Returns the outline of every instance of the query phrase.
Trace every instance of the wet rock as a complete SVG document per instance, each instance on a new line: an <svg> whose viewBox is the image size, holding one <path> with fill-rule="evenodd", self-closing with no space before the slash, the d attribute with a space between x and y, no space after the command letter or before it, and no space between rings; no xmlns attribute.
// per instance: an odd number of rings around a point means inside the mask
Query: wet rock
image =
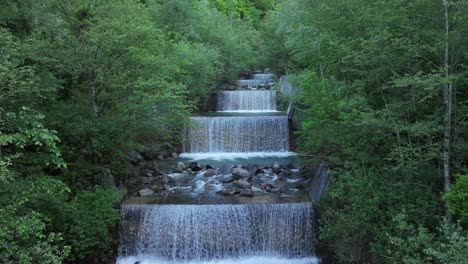
<svg viewBox="0 0 468 264"><path fill-rule="evenodd" d="M153 171L151 170L146 170L145 172L145 176L148 177L153 177Z"/></svg>
<svg viewBox="0 0 468 264"><path fill-rule="evenodd" d="M207 169L209 170L205 171L204 176L207 177L211 177L216 175L216 172L212 169Z"/></svg>
<svg viewBox="0 0 468 264"><path fill-rule="evenodd" d="M210 169L214 169L216 168L210 165L208 163L205 167L205 169L208 169L206 170Z"/></svg>
<svg viewBox="0 0 468 264"><path fill-rule="evenodd" d="M230 183L234 181L235 180L233 176L231 175L227 175L229 176L225 176L222 180L223 183Z"/></svg>
<svg viewBox="0 0 468 264"><path fill-rule="evenodd" d="M160 179L163 184L167 184L175 182L173 181L175 180L167 175L162 175L161 174Z"/></svg>
<svg viewBox="0 0 468 264"><path fill-rule="evenodd" d="M239 179L250 178L250 175L248 171L244 169L240 168L235 168L232 170L232 174L234 178L234 179L238 180Z"/></svg>
<svg viewBox="0 0 468 264"><path fill-rule="evenodd" d="M277 162L275 162L272 167L272 170L273 172L278 174L279 172L280 174L281 168L281 167L279 163Z"/></svg>
<svg viewBox="0 0 468 264"><path fill-rule="evenodd" d="M188 168L185 172L186 173L189 175L195 175L196 174L192 169Z"/></svg>
<svg viewBox="0 0 468 264"><path fill-rule="evenodd" d="M266 182L261 184L261 189L268 191L270 191L275 188L277 187L275 185L271 183Z"/></svg>
<svg viewBox="0 0 468 264"><path fill-rule="evenodd" d="M141 196L150 196L154 194L154 191L148 188L144 188L146 189L143 189L139 191L138 190L138 195Z"/></svg>
<svg viewBox="0 0 468 264"><path fill-rule="evenodd" d="M172 173L182 173L184 170L185 169L181 169L181 168L177 166L172 169Z"/></svg>
<svg viewBox="0 0 468 264"><path fill-rule="evenodd" d="M147 185L145 184L150 184L154 182L155 180L155 178L153 177L140 177L140 181L141 183Z"/></svg>
<svg viewBox="0 0 468 264"><path fill-rule="evenodd" d="M176 168L177 168L183 171L184 170L186 169L186 166L183 162L179 161L176 166Z"/></svg>
<svg viewBox="0 0 468 264"><path fill-rule="evenodd" d="M193 171L199 171L203 169L202 165L200 163L196 162L192 162L189 164L189 168Z"/></svg>
<svg viewBox="0 0 468 264"><path fill-rule="evenodd" d="M250 189L254 192L262 192L262 189L261 189L257 187L254 186Z"/></svg>
<svg viewBox="0 0 468 264"><path fill-rule="evenodd" d="M180 156L176 153L174 152L171 154L172 158L176 159Z"/></svg>
<svg viewBox="0 0 468 264"><path fill-rule="evenodd" d="M239 194L239 196L248 197L252 197L253 195L253 191L250 189L243 189L245 190L241 190Z"/></svg>
<svg viewBox="0 0 468 264"><path fill-rule="evenodd" d="M253 173L256 175L265 173L264 172L264 170L260 168L259 168Z"/></svg>
<svg viewBox="0 0 468 264"><path fill-rule="evenodd" d="M231 188L232 189L224 189L217 192L219 194L225 196L232 196L236 194L239 194L240 192L240 190Z"/></svg>
<svg viewBox="0 0 468 264"><path fill-rule="evenodd" d="M143 156L138 152L135 150L133 150L129 152L129 158L130 162L134 165L138 165L140 163L144 160Z"/></svg>
<svg viewBox="0 0 468 264"><path fill-rule="evenodd" d="M281 188L273 188L269 190L270 192L275 193L281 193L281 191L282 193Z"/></svg>
<svg viewBox="0 0 468 264"><path fill-rule="evenodd" d="M288 163L288 165L287 163L285 167L288 169L294 169L295 167L293 163Z"/></svg>
<svg viewBox="0 0 468 264"><path fill-rule="evenodd" d="M246 180L245 179L241 179L233 182L234 186L235 186L242 189L249 189L251 188L251 184Z"/></svg>
<svg viewBox="0 0 468 264"><path fill-rule="evenodd" d="M165 185L163 184L159 184L151 186L151 190L154 192L159 192L165 190Z"/></svg>

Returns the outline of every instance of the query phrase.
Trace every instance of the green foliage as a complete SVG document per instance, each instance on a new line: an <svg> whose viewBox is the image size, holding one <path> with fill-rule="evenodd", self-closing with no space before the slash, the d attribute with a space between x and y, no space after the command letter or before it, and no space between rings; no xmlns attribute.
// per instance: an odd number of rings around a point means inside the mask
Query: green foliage
<svg viewBox="0 0 468 264"><path fill-rule="evenodd" d="M343 1L316 1L294 0L278 2L276 9L270 12L262 25L265 42L262 46L264 64L273 65L276 72L288 72L297 86L301 87L301 95L296 99L303 128L298 132L300 152L328 157L336 166L333 170L334 180L329 199L322 205L321 238L334 254L333 261L339 263L355 262L360 263L459 263L465 256L458 251L466 240L466 231L450 232L461 238L452 245L445 239L452 236L439 230L444 204L440 194L444 192L442 175L444 144L444 113L448 107L443 102L443 89L449 81L456 87L456 106L453 110L451 160L450 166L453 174L466 174L466 141L468 137L466 118L467 96L466 89L467 73L465 65L467 61L466 32L468 22L466 1L449 1L449 32L447 43L444 37L445 19L442 1L430 3L422 1L369 1L365 0ZM463 179L445 198L461 221L466 190L462 188ZM445 77L443 60L446 42L450 51L450 78ZM403 210L405 221L394 220ZM437 253L423 252L427 249Z"/></svg>
<svg viewBox="0 0 468 264"><path fill-rule="evenodd" d="M444 200L448 201L450 209L452 213L459 217L459 219L464 225L468 225L468 175L460 175L455 183L452 187L450 191L444 195Z"/></svg>

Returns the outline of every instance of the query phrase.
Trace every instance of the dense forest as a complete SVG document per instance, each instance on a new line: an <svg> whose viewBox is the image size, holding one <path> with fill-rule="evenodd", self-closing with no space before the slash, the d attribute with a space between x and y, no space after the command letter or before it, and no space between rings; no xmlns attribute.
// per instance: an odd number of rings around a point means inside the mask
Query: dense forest
<svg viewBox="0 0 468 264"><path fill-rule="evenodd" d="M136 149L149 155L168 157L180 143L190 115L205 106L212 92L233 82L239 76L251 70L269 68L279 75L288 74L301 93L294 99L302 125L298 132L298 153L323 157L331 166L332 183L328 197L319 204L319 252L328 263L466 263L468 256L468 47L468 2L463 0L413 1L390 0L114 0L2 0L0 4L0 263L114 263L118 241L119 207L125 182L136 175L128 154Z"/></svg>

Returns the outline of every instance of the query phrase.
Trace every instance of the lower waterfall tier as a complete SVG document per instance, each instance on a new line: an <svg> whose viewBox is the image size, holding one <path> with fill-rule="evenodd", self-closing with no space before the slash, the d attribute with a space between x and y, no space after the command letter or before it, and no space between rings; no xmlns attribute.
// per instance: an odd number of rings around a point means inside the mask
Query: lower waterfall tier
<svg viewBox="0 0 468 264"><path fill-rule="evenodd" d="M269 204L211 205L123 205L124 218L121 236L120 263L130 263L125 261L131 259L159 259L163 262L152 262L156 263L250 263L257 258L271 259L261 263L312 263L302 261L314 256L313 240L314 236L313 209L311 202L305 203ZM214 262L222 258L228 262ZM238 259L230 262L227 259ZM281 258L287 259L281 262Z"/></svg>

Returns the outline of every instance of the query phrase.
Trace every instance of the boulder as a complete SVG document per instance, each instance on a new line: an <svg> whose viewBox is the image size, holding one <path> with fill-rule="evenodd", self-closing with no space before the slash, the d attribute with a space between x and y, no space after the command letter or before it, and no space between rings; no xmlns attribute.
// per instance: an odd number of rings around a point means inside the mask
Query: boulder
<svg viewBox="0 0 468 264"><path fill-rule="evenodd" d="M135 150L133 150L129 152L129 158L130 162L134 165L138 165L140 163L144 160L143 156L138 152Z"/></svg>
<svg viewBox="0 0 468 264"><path fill-rule="evenodd" d="M185 169L181 169L181 168L177 166L172 169L172 173L182 173L184 170Z"/></svg>
<svg viewBox="0 0 468 264"><path fill-rule="evenodd" d="M179 161L176 166L176 168L178 168L182 170L182 171L186 169L186 166L183 162Z"/></svg>
<svg viewBox="0 0 468 264"><path fill-rule="evenodd" d="M216 175L216 173L213 169L209 169L205 171L204 176L207 177L211 177Z"/></svg>
<svg viewBox="0 0 468 264"><path fill-rule="evenodd" d="M241 179L233 182L234 186L235 186L242 189L249 189L251 188L251 184L246 180L245 179Z"/></svg>
<svg viewBox="0 0 468 264"><path fill-rule="evenodd" d="M153 177L140 177L140 181L141 183L147 185L145 184L150 184L155 181L155 178Z"/></svg>
<svg viewBox="0 0 468 264"><path fill-rule="evenodd" d="M175 181L174 179L167 175L162 175L161 174L160 179L163 184L167 184L172 183Z"/></svg>
<svg viewBox="0 0 468 264"><path fill-rule="evenodd" d="M172 158L176 159L180 156L176 153L174 152L171 154Z"/></svg>
<svg viewBox="0 0 468 264"><path fill-rule="evenodd" d="M248 197L252 197L253 195L253 193L251 189L242 189L244 190L240 190L239 195L239 196Z"/></svg>
<svg viewBox="0 0 468 264"><path fill-rule="evenodd" d="M205 167L205 169L208 169L206 170L210 169L214 169L216 168L210 165L208 163Z"/></svg>
<svg viewBox="0 0 468 264"><path fill-rule="evenodd" d="M233 176L232 175L228 175L226 176L222 179L223 184L224 183L230 183L234 181L235 180Z"/></svg>
<svg viewBox="0 0 468 264"><path fill-rule="evenodd" d="M236 194L239 194L240 192L240 190L232 188L228 188L230 189L224 189L217 192L219 194L225 196L232 196Z"/></svg>
<svg viewBox="0 0 468 264"><path fill-rule="evenodd" d="M241 168L235 168L232 170L232 174L233 176L236 180L241 179L250 178L250 175L248 171Z"/></svg>
<svg viewBox="0 0 468 264"><path fill-rule="evenodd" d="M189 164L189 168L193 171L199 171L203 169L202 165L200 163L196 162L192 162Z"/></svg>
<svg viewBox="0 0 468 264"><path fill-rule="evenodd" d="M148 188L144 188L146 189L143 189L139 191L138 190L138 195L141 196L150 196L154 194L154 191Z"/></svg>

